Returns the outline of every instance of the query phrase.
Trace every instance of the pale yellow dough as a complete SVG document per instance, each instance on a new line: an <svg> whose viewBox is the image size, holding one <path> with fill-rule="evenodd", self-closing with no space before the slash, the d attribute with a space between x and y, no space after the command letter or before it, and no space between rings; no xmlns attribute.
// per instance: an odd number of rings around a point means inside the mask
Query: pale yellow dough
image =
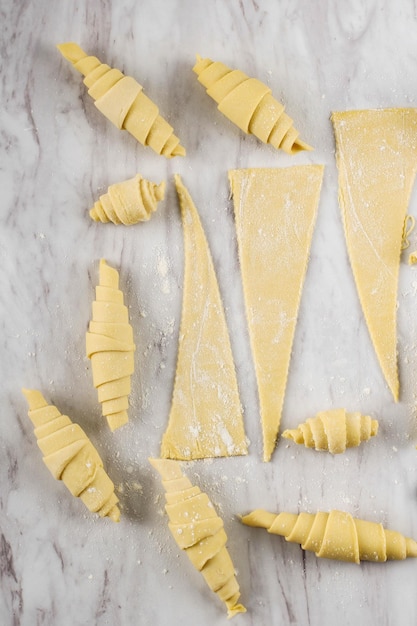
<svg viewBox="0 0 417 626"><path fill-rule="evenodd" d="M285 537L287 541L301 544L302 549L312 551L319 557L354 562L358 564L362 561L383 562L387 560L402 560L408 557L417 557L417 542L395 531L387 530L381 524L362 520L354 518L348 513L336 510L329 512L320 512L316 514L304 513L297 514L281 513L277 515L263 510L257 510L241 518L242 522L248 526L265 528L271 533Z"/></svg>
<svg viewBox="0 0 417 626"><path fill-rule="evenodd" d="M401 109L362 110L332 113L332 118L336 140L339 175L339 201L342 213L348 252L362 308L371 338L385 378L395 400L399 400L399 385L397 359L396 315L399 268L405 218L417 167L417 109Z"/></svg>
<svg viewBox="0 0 417 626"><path fill-rule="evenodd" d="M408 262L409 262L410 265L414 265L417 264L417 251L413 251L415 252L410 253Z"/></svg>
<svg viewBox="0 0 417 626"><path fill-rule="evenodd" d="M108 189L106 193L101 196L90 211L90 216L93 220L105 223L111 222L115 224L131 225L143 221L148 221L153 213L157 208L158 202L164 198L165 185L164 181L158 185L144 178L138 173L134 178L126 180L122 182L111 185Z"/></svg>
<svg viewBox="0 0 417 626"><path fill-rule="evenodd" d="M247 448L237 382L229 337L218 285L207 241L195 206L180 177L176 175L175 180L180 203L184 237L184 284L182 314L176 372L169 422L162 440L161 457L183 460L247 454Z"/></svg>
<svg viewBox="0 0 417 626"><path fill-rule="evenodd" d="M304 279L308 263L310 246L315 223L324 168L320 165L279 168L244 169L229 171L229 177L233 198L240 260L248 324L259 392L265 461L269 461L274 450L279 429L294 335Z"/></svg>
<svg viewBox="0 0 417 626"><path fill-rule="evenodd" d="M166 492L166 504L165 508L169 518L169 528L178 546L185 551L195 568L201 572L211 590L226 604L229 618L247 610L238 602L240 595L239 586L236 579L234 567L226 547L227 537L223 527L223 521L217 514L207 495L189 481L187 477L183 475L178 462L170 460L154 459L149 459L154 468L159 472Z"/></svg>
<svg viewBox="0 0 417 626"><path fill-rule="evenodd" d="M158 107L143 92L142 86L133 78L125 75L120 71L100 62L96 57L87 55L76 43L68 42L57 46L62 55L85 77L83 82L89 88L88 93L95 101L95 106L116 126L120 129L125 129L139 141L142 145L151 147L157 154L161 154L168 158L176 156L185 156L185 149L180 144L180 140L174 135L172 126L160 116Z"/></svg>
<svg viewBox="0 0 417 626"><path fill-rule="evenodd" d="M246 133L254 135L263 142L271 145L277 149L281 149L290 154L294 154L302 150L311 150L313 149L299 138L299 132L294 128L292 119L284 112L284 106L271 95L271 90L268 86L257 79L249 77L239 70L232 70L222 63L202 58L197 54L197 62L192 70L197 74L198 80L206 89L208 94L218 103L218 109L230 120Z"/></svg>
<svg viewBox="0 0 417 626"><path fill-rule="evenodd" d="M89 330L86 334L86 354L91 360L94 385L98 392L98 399L102 406L102 413L107 419L109 427L113 431L128 422L128 399L131 389L131 376L134 371L134 352L135 348L132 328L129 322L127 307L123 303L123 293L119 289L119 275L116 269L110 267L103 258L100 262L99 275L99 284L96 288L96 298L92 306L92 319L89 325Z"/></svg>
<svg viewBox="0 0 417 626"><path fill-rule="evenodd" d="M319 412L314 418L310 418L293 430L286 430L282 433L282 437L293 440L296 444L303 444L307 447L322 451L328 451L333 454L343 453L348 448L359 446L361 442L367 441L378 433L378 422L369 416L362 415L358 412L349 413L343 408Z"/></svg>
<svg viewBox="0 0 417 626"><path fill-rule="evenodd" d="M102 517L108 516L113 521L118 522L120 518L120 512L117 506L118 499L114 492L114 486L104 469L102 461L97 451L85 433L78 424L74 424L69 417L62 415L56 407L48 404L41 393L36 390L22 389L30 408L28 414L34 426L34 432L43 455L43 461L55 478L62 481L73 495L80 498L90 511L98 513Z"/></svg>

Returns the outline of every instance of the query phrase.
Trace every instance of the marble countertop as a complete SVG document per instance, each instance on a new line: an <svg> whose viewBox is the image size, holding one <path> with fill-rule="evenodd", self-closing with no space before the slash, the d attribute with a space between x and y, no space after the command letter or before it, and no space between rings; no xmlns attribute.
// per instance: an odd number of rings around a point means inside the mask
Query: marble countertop
<svg viewBox="0 0 417 626"><path fill-rule="evenodd" d="M178 171L196 203L211 248L229 326L250 449L249 456L183 464L188 477L207 492L223 518L247 613L233 618L235 626L290 624L305 626L414 626L417 622L417 561L354 565L319 559L296 545L241 525L235 516L255 508L292 512L341 509L417 538L417 434L415 416L417 385L417 270L402 260L398 298L398 352L401 386L400 402L394 403L380 371L360 308L349 263L338 204L334 138L329 117L333 110L417 106L417 8L414 1L260 0L179 0L30 2L6 0L2 5L0 144L1 227L0 242L1 359L0 566L0 622L5 625L46 626L168 624L210 626L227 623L224 609L168 533L161 483L146 459L157 455L169 412L177 350L182 294L182 230L172 176ZM244 167L278 167L312 162L327 166L294 344L281 428L292 427L323 409L342 406L380 419L380 434L369 443L335 458L280 441L271 463L263 463L257 391L246 323L227 170ZM129 425L112 435L102 419L83 346L100 257L118 268L137 342ZM20 387L35 387L88 431L117 487L122 509L121 524L95 518L47 472L37 447ZM74 40L91 54L137 78L173 125L187 151L187 157L165 160L116 129L96 110L79 76L55 49L56 43ZM196 53L224 62L268 83L315 151L290 157L244 135L220 114L191 71ZM167 196L149 222L128 228L92 223L87 211L108 186L138 173L156 182L167 180ZM409 212L416 214L416 200L413 196ZM417 248L417 230L411 236L411 245Z"/></svg>

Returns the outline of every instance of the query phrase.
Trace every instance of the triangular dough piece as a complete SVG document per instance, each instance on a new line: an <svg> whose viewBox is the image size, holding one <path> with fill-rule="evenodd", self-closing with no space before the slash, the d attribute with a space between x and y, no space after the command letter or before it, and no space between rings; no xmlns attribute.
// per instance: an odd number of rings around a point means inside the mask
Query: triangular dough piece
<svg viewBox="0 0 417 626"><path fill-rule="evenodd" d="M362 308L371 338L384 375L394 398L398 401L399 387L397 361L396 314L399 267L404 221L417 167L417 109L401 109L362 110L333 113L332 120L335 130L339 176L339 201L342 213L349 256Z"/></svg>
<svg viewBox="0 0 417 626"><path fill-rule="evenodd" d="M184 290L177 365L173 396L168 426L162 440L161 457L184 460L248 454L237 382L229 337L224 312L211 256L198 213L187 190L177 174L175 181L180 203L184 235Z"/></svg>
<svg viewBox="0 0 417 626"><path fill-rule="evenodd" d="M285 168L244 169L229 171L229 177L234 204L239 251L249 331L254 359L259 393L264 449L264 461L269 461L275 446L279 428L297 316L315 222L324 168L320 164Z"/></svg>

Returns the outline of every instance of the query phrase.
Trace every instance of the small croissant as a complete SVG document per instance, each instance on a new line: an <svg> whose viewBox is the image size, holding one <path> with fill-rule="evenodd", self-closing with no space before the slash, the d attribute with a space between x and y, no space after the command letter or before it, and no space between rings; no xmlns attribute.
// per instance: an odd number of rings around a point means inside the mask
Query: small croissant
<svg viewBox="0 0 417 626"><path fill-rule="evenodd" d="M42 394L36 390L22 389L30 408L28 414L34 426L34 431L38 445L43 454L43 461L55 478L62 481L73 495L80 498L90 511L98 513L102 517L108 517L116 523L120 520L120 512L117 506L118 499L114 492L114 485L104 469L102 461L97 451L80 426L72 422L68 416L62 415L56 407L48 404Z"/></svg>
<svg viewBox="0 0 417 626"><path fill-rule="evenodd" d="M218 104L218 109L230 120L246 133L254 135L264 143L271 144L274 148L283 150L289 154L294 154L303 150L311 150L313 149L299 138L299 132L294 128L292 119L284 112L284 106L271 95L271 90L268 86L257 79L248 77L245 73L238 70L233 70L220 62L214 62L210 59L204 59L197 55L197 62L193 68L198 77L198 81L206 88L207 94L213 98Z"/></svg>
<svg viewBox="0 0 417 626"><path fill-rule="evenodd" d="M245 608L238 602L240 595L239 586L236 579L234 567L226 547L227 537L222 519L216 513L207 495L201 492L198 486L193 486L187 477L183 475L177 461L162 459L148 459L153 467L158 471L162 478L162 483L166 492L166 504L165 508L170 520L169 525L170 530L178 546L185 551L195 568L201 572L208 585L226 605L229 618L240 612L246 612Z"/></svg>
<svg viewBox="0 0 417 626"><path fill-rule="evenodd" d="M131 376L134 371L134 357L135 345L133 341L133 331L128 319L128 310L123 301L123 293L119 288L119 275L116 269L109 266L104 259L101 259L99 270L99 284L96 288L96 298L92 306L92 317L86 337L86 356L91 359L93 383L98 393L98 399L102 406L102 414L106 417L109 427L113 431L128 422L128 415L127 411L129 404L128 398L131 390Z"/></svg>
<svg viewBox="0 0 417 626"><path fill-rule="evenodd" d="M132 225L142 221L148 221L153 213L157 208L158 202L164 198L165 181L157 185L145 179L138 173L134 178L118 183L112 185L108 188L107 193L100 196L99 200L95 202L94 206L90 211L90 216L93 220L105 223L112 222L116 224Z"/></svg>
<svg viewBox="0 0 417 626"><path fill-rule="evenodd" d="M167 158L185 155L185 149L180 144L180 139L173 134L173 129L167 121L160 116L158 106L143 93L143 87L133 78L125 75L117 69L113 69L93 56L89 56L75 43L69 42L57 46L62 55L85 77L83 82L89 88L88 93L95 101L95 106L114 124L120 129L125 129L137 139L142 145L151 147L157 154L161 154Z"/></svg>
<svg viewBox="0 0 417 626"><path fill-rule="evenodd" d="M383 562L387 560L402 560L408 557L417 557L417 542L404 536L398 532L385 529L380 523L366 521L354 518L348 513L336 510L329 512L291 514L287 513L274 514L263 510L256 510L240 519L247 526L266 528L269 533L283 536L287 541L301 544L302 549L315 552L317 557L353 562L358 564L362 561Z"/></svg>
<svg viewBox="0 0 417 626"><path fill-rule="evenodd" d="M344 409L335 409L318 413L314 418L310 418L293 430L286 430L282 433L282 437L293 440L296 444L303 444L309 448L314 448L319 451L328 451L333 454L343 453L347 448L359 446L361 442L367 441L378 433L378 421L357 412L349 413Z"/></svg>

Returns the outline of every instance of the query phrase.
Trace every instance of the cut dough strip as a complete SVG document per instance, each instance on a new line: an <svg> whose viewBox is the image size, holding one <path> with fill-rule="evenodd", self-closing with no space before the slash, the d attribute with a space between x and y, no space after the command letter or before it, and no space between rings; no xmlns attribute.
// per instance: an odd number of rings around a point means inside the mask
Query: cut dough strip
<svg viewBox="0 0 417 626"><path fill-rule="evenodd" d="M270 144L276 149L280 148L291 155L303 150L311 150L313 149L299 138L299 132L294 128L292 119L284 112L284 106L271 95L271 89L266 85L257 79L249 77L239 70L232 70L222 63L204 59L197 55L197 62L193 68L198 77L199 82L206 88L207 92L218 104L218 109L230 120L246 133L254 135L263 142Z"/></svg>
<svg viewBox="0 0 417 626"><path fill-rule="evenodd" d="M175 181L180 203L184 237L184 290L176 372L171 409L167 428L162 440L161 457L184 460L247 454L247 445L244 431L242 413L234 364L225 316L212 260L205 235L195 206L180 177L176 176Z"/></svg>
<svg viewBox="0 0 417 626"><path fill-rule="evenodd" d="M105 223L111 222L117 224L131 225L143 221L148 221L154 211L156 211L158 202L164 198L165 186L165 181L158 185L145 179L138 173L134 178L118 183L111 185L106 192L95 202L94 206L90 211L90 216L93 220Z"/></svg>
<svg viewBox="0 0 417 626"><path fill-rule="evenodd" d="M120 512L117 506L118 499L114 492L114 486L104 469L102 461L97 451L85 433L78 424L74 424L69 417L62 415L56 407L48 404L41 393L36 390L22 389L29 406L28 414L35 428L34 432L43 455L43 460L53 476L58 480L62 480L73 496L79 497L90 511L98 513L102 517L108 516L113 522L118 522L120 518Z"/></svg>
<svg viewBox="0 0 417 626"><path fill-rule="evenodd" d="M59 52L85 77L83 82L89 88L88 93L95 101L95 106L116 126L120 129L125 129L137 139L142 145L151 147L155 152L168 158L185 155L185 149L180 144L180 140L173 133L173 128L159 114L159 109L143 92L142 86L132 77L126 76L120 71L100 62L96 57L89 56L75 43L70 42L58 45Z"/></svg>
<svg viewBox="0 0 417 626"><path fill-rule="evenodd" d="M395 400L399 398L399 385L397 359L396 315L399 267L403 237L404 222L417 167L417 109L397 109L363 110L332 113L332 119L336 140L339 181L339 197L349 257L360 301L369 332L383 373Z"/></svg>
<svg viewBox="0 0 417 626"><path fill-rule="evenodd" d="M113 431L128 422L128 399L131 389L130 378L134 370L134 352L133 331L128 318L128 309L123 303L123 294L119 289L119 276L117 270L107 265L105 260L101 258L99 272L99 284L96 288L96 299L93 303L92 310L93 314L86 337L86 353L92 364L93 382L98 391L98 399L102 406L102 413L107 419L109 427Z"/></svg>
<svg viewBox="0 0 417 626"><path fill-rule="evenodd" d="M169 528L178 546L185 551L195 568L201 572L211 590L216 593L226 605L229 618L247 610L238 602L240 595L239 586L236 579L234 567L226 547L227 537L223 527L223 522L216 512L207 495L201 492L197 485L193 487L190 481L182 474L179 463L171 460L149 459L150 463L160 474L166 493L166 504L165 508L170 521Z"/></svg>
<svg viewBox="0 0 417 626"><path fill-rule="evenodd" d="M293 514L287 513L274 514L263 510L256 510L240 519L248 526L265 528L270 533L285 537L287 541L301 544L302 549L315 552L317 557L353 562L358 564L362 561L383 562L390 560L402 560L408 557L417 557L417 542L404 536L398 532L385 529L381 524L353 518L349 513L334 510L329 513L325 512Z"/></svg>
<svg viewBox="0 0 417 626"><path fill-rule="evenodd" d="M378 422L369 416L362 415L358 412L349 413L344 409L334 409L318 413L314 418L310 418L293 430L286 430L282 433L282 437L293 440L296 444L303 444L307 447L322 451L328 451L333 454L343 453L348 448L359 446L361 442L367 441L378 433Z"/></svg>
<svg viewBox="0 0 417 626"><path fill-rule="evenodd" d="M324 168L320 164L285 168L269 168L232 170L228 173L233 199L239 252L248 324L258 386L264 446L264 461L269 461L274 450L279 429L294 335L303 285L308 263L309 253L316 217Z"/></svg>

